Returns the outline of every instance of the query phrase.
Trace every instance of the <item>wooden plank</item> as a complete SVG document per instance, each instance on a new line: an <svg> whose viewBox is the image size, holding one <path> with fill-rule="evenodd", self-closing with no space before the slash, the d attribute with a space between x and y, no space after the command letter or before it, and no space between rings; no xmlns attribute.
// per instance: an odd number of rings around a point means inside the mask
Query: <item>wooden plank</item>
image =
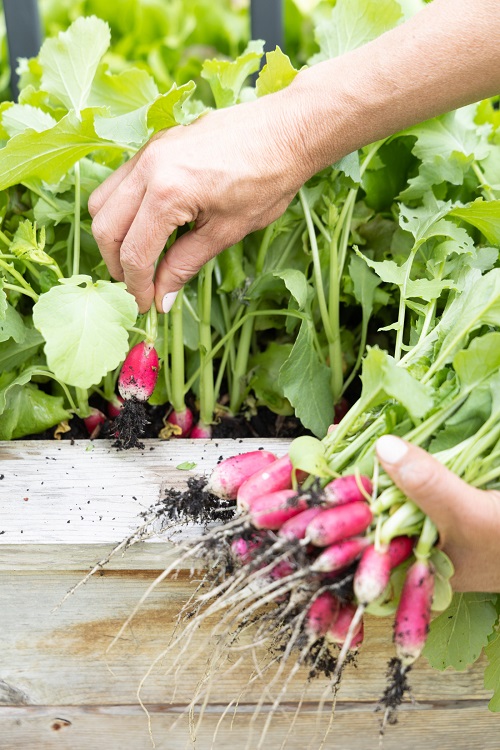
<svg viewBox="0 0 500 750"><path fill-rule="evenodd" d="M2 747L9 750L24 750L35 747L39 750L87 750L94 747L109 750L152 750L145 715L139 708L117 705L102 707L56 707L0 708L0 732ZM500 743L498 724L494 715L485 713L483 708L472 702L454 709L440 704L427 703L402 708L398 725L388 727L383 740L383 750L473 750L498 750ZM204 717L196 742L196 750L233 750L237 748L253 750L257 747L258 730L250 736L252 706L242 705L236 715L230 714L223 720L213 741L222 712L222 707L211 707ZM374 750L378 745L378 720L372 705L340 704L337 708L332 731L326 743L328 750ZM186 719L182 719L172 728L176 710L159 705L147 707L152 717L152 728L157 750L182 750L195 746L190 742ZM328 718L324 715L316 733L316 705L307 704L302 710L286 742L286 750L317 750ZM279 750L289 730L294 710L294 706L287 706L285 711L275 715L264 746L268 750Z"/></svg>
<svg viewBox="0 0 500 750"><path fill-rule="evenodd" d="M24 694L26 703L48 705L114 704L136 704L136 688L152 662L168 643L175 616L193 591L193 584L183 571L178 579L166 581L153 593L112 651L106 655L106 649L124 621L155 576L153 571L104 571L76 593L57 612L52 612L70 586L79 581L79 575L61 572L33 573L7 573L0 575L0 598L2 614L2 657L0 661L0 677L5 687L0 689L0 703L18 703L17 693ZM358 668L347 671L340 695L342 701L377 701L385 687L385 664L393 653L390 622L371 617L367 624L366 642L359 656ZM411 683L417 700L487 700L490 694L482 687L482 664L465 673L436 673L422 660L411 673ZM177 685L168 670L174 656L169 655L146 683L143 697L150 703L165 703L171 700L186 702L191 700L206 670L208 625L194 640L187 654L199 654ZM217 676L212 685L210 702L226 704L247 685L253 671L253 665L248 658L244 665ZM287 700L299 700L306 675L301 671L287 691ZM263 684L256 680L242 697L247 703L258 700L262 692ZM308 699L318 701L328 682L318 679L311 682Z"/></svg>
<svg viewBox="0 0 500 750"><path fill-rule="evenodd" d="M31 547L30 559L34 559L34 548L43 545L74 546L115 544L136 530L141 513L159 500L165 487L183 488L189 476L209 473L220 458L265 446L281 455L286 451L290 441L249 439L244 441L232 440L193 441L175 440L162 443L157 440L145 441L145 450L118 451L107 441L75 441L74 445L63 441L17 441L0 443L0 519L0 549L7 549L7 565L16 545L25 549ZM175 468L186 461L194 462L197 467L192 471L180 471ZM6 558L0 558L1 565Z"/></svg>

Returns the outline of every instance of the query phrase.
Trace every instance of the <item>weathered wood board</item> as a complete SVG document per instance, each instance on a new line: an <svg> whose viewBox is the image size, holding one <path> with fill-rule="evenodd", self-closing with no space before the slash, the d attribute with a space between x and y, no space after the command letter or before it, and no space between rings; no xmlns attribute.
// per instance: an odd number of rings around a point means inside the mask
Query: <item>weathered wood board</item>
<svg viewBox="0 0 500 750"><path fill-rule="evenodd" d="M137 687L152 661L166 648L178 611L196 586L188 569L162 583L151 595L111 651L106 649L148 586L173 557L172 544L153 538L121 554L54 612L66 591L118 542L136 529L140 513L156 502L165 486L182 486L190 473L174 468L187 460L197 463L193 473L212 469L218 458L260 446L284 452L286 441L222 441L149 443L143 452L116 453L107 443L0 443L0 544L0 625L3 643L0 661L0 748L8 750L31 747L49 750L53 748L139 750L151 747L145 715L138 704ZM459 750L500 748L500 718L489 713L479 665L464 673L434 673L423 661L411 672L415 703L404 706L398 727L390 727L383 742L386 750L397 748ZM373 712L384 685L385 663L392 653L390 623L370 618L358 667L346 674L337 703L334 729L325 747L346 750L378 747L378 721ZM196 745L197 750L211 750L214 732L221 721L213 748L256 748L258 732L250 717L263 692L263 683L254 677L254 666L249 659L240 665L234 653L228 667L213 679ZM174 750L192 746L185 710L205 675L208 655L208 628L195 636L185 659L194 658L184 674L177 676L171 670L175 653L167 654L146 682L141 696L151 715L156 747ZM310 682L301 711L284 747L288 750L316 749L329 718L330 703L322 713L316 738L317 707L327 684L323 679ZM268 750L280 750L304 690L304 675L299 673L290 683L283 708L274 718L265 745ZM273 685L265 697L261 726L279 689ZM239 710L224 715L225 707L237 697Z"/></svg>

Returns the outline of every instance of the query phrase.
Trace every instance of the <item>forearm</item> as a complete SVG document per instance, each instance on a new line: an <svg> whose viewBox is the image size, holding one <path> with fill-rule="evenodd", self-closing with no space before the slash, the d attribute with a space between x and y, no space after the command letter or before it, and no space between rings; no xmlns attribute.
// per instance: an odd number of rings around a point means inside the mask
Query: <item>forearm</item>
<svg viewBox="0 0 500 750"><path fill-rule="evenodd" d="M496 0L435 0L432 4L408 21L366 45L342 56L316 65L300 73L287 92L294 107L294 119L297 130L297 148L303 149L308 172L312 174L353 150L442 113L500 92L500 2Z"/></svg>

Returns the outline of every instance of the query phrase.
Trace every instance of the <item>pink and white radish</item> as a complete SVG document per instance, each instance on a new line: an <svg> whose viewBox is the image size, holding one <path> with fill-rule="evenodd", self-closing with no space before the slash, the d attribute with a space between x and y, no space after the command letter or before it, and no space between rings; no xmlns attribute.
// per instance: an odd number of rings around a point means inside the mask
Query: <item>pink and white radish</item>
<svg viewBox="0 0 500 750"><path fill-rule="evenodd" d="M212 472L205 488L206 491L224 499L235 500L240 486L256 473L264 470L276 461L277 457L272 453L268 451L252 451L247 453L241 454L227 458L219 463Z"/></svg>
<svg viewBox="0 0 500 750"><path fill-rule="evenodd" d="M90 414L82 419L83 420L89 436L93 437L99 431L101 426L106 422L106 416L98 409L90 406Z"/></svg>
<svg viewBox="0 0 500 750"><path fill-rule="evenodd" d="M309 569L313 572L331 573L335 572L352 564L363 552L370 543L368 538L359 536L347 539L328 546L316 559Z"/></svg>
<svg viewBox="0 0 500 750"><path fill-rule="evenodd" d="M305 630L310 640L315 640L326 635L329 629L337 618L340 610L340 601L330 591L326 591L316 597L316 598L308 608L305 621Z"/></svg>
<svg viewBox="0 0 500 750"><path fill-rule="evenodd" d="M123 407L124 400L121 396L115 395L107 402L107 413L110 419L115 419L120 413Z"/></svg>
<svg viewBox="0 0 500 750"><path fill-rule="evenodd" d="M417 560L407 571L394 623L394 640L398 657L405 668L416 662L422 651L429 631L431 614L431 608L434 589L434 570L430 562L426 560Z"/></svg>
<svg viewBox="0 0 500 750"><path fill-rule="evenodd" d="M345 603L340 606L337 618L330 626L326 634L327 641L340 645L345 643L357 611L356 606L351 603ZM351 647L354 637L361 631L362 625L362 619L356 625L352 634Z"/></svg>
<svg viewBox="0 0 500 750"><path fill-rule="evenodd" d="M269 466L263 468L252 475L239 487L237 494L237 505L240 510L246 510L251 502L258 496L278 491L291 489L293 485L292 475L293 471L293 467L288 454L274 462Z"/></svg>
<svg viewBox="0 0 500 750"><path fill-rule="evenodd" d="M210 439L212 436L212 429L211 425L206 424L200 421L191 429L190 438L195 439Z"/></svg>
<svg viewBox="0 0 500 750"><path fill-rule="evenodd" d="M289 540L300 540L305 538L308 525L318 514L322 512L322 508L318 507L313 507L303 511L285 522L281 527L279 531L279 536Z"/></svg>
<svg viewBox="0 0 500 750"><path fill-rule="evenodd" d="M118 381L118 386L119 392L124 400L133 400L144 402L148 400L152 395L157 381L159 369L159 361L157 352L153 344L144 342L140 342L130 350L123 364Z"/></svg>
<svg viewBox="0 0 500 750"><path fill-rule="evenodd" d="M324 510L312 520L307 529L307 537L313 545L325 547L361 533L369 527L373 518L371 510L366 502L358 501Z"/></svg>
<svg viewBox="0 0 500 750"><path fill-rule="evenodd" d="M187 406L184 410L178 411L172 410L165 421L175 429L171 432L170 437L177 438L186 438L190 436L193 428L194 418L192 411Z"/></svg>
<svg viewBox="0 0 500 750"><path fill-rule="evenodd" d="M336 478L325 486L323 490L326 504L333 506L342 505L367 499L367 496L371 496L373 490L371 480L366 476L362 475L358 476L352 474Z"/></svg>
<svg viewBox="0 0 500 750"><path fill-rule="evenodd" d="M307 508L307 502L306 498L298 496L295 490L290 489L286 489L269 493L255 498L249 505L248 512L252 524L255 528L260 529L277 530L287 521L294 516L296 516Z"/></svg>

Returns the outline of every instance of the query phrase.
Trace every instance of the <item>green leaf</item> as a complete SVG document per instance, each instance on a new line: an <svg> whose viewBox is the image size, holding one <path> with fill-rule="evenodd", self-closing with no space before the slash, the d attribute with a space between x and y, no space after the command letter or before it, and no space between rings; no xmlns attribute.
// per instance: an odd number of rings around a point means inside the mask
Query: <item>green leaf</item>
<svg viewBox="0 0 500 750"><path fill-rule="evenodd" d="M440 612L445 610L450 606L453 596L453 591L450 582L450 580L454 573L454 567L449 558L445 553L440 550L435 548L432 553L430 560L434 568L434 590L432 604L432 610Z"/></svg>
<svg viewBox="0 0 500 750"><path fill-rule="evenodd" d="M343 173L348 177L358 184L360 183L361 179L359 152L355 151L345 156L333 165L333 169L344 172Z"/></svg>
<svg viewBox="0 0 500 750"><path fill-rule="evenodd" d="M479 199L465 207L453 209L449 214L459 218L479 229L486 239L493 244L500 245L500 200L486 201Z"/></svg>
<svg viewBox="0 0 500 750"><path fill-rule="evenodd" d="M349 266L349 275L353 282L353 290L356 301L362 306L363 320L366 324L372 314L375 292L381 282L381 278L370 271L366 263L357 255L351 255Z"/></svg>
<svg viewBox="0 0 500 750"><path fill-rule="evenodd" d="M275 51L272 51L266 54L266 63L263 67L256 82L256 86L257 96L263 96L286 88L294 79L299 72L292 64L289 57L277 46Z"/></svg>
<svg viewBox="0 0 500 750"><path fill-rule="evenodd" d="M56 38L49 38L43 44L38 58L42 69L41 88L54 96L69 110L74 110L77 115L87 106L93 81L100 62L110 43L110 29L106 23L94 16L78 19L65 32L61 32Z"/></svg>
<svg viewBox="0 0 500 750"><path fill-rule="evenodd" d="M484 674L484 687L488 690L493 690L494 693L488 705L489 710L493 712L500 712L500 632L497 631L484 650L488 661L488 665L485 669Z"/></svg>
<svg viewBox="0 0 500 750"><path fill-rule="evenodd" d="M312 323L308 321L303 321L290 356L281 369L279 378L284 394L288 399L295 409L297 417L302 421L303 425L319 437L323 437L326 433L329 425L333 422L334 410L333 399L330 384L331 374L329 368L321 362L315 350Z"/></svg>
<svg viewBox="0 0 500 750"><path fill-rule="evenodd" d="M241 242L234 245L220 253L217 259L218 268L221 275L221 282L218 286L218 290L226 293L230 293L244 285L247 277L243 267L243 243Z"/></svg>
<svg viewBox="0 0 500 750"><path fill-rule="evenodd" d="M54 126L57 122L52 116L41 109L27 104L13 104L4 111L1 118L1 123L10 138L31 128L37 132L41 132Z"/></svg>
<svg viewBox="0 0 500 750"><path fill-rule="evenodd" d="M291 444L288 451L290 459L295 470L301 470L318 477L326 478L331 477L332 473L328 466L326 455L326 447L323 442L310 436L302 436L295 439Z"/></svg>
<svg viewBox="0 0 500 750"><path fill-rule="evenodd" d="M303 272L295 269L288 268L282 271L274 272L274 276L283 280L286 287L297 303L299 310L303 310L307 303L309 286L308 288L307 280Z"/></svg>
<svg viewBox="0 0 500 750"><path fill-rule="evenodd" d="M358 257L363 259L366 265L373 269L382 281L397 285L402 291L404 287L405 298L408 299L416 298L428 301L438 298L444 289L452 288L455 286L453 280L428 279L422 278L415 280L407 278L408 268L413 259L409 258L404 264L400 266L391 260L377 261L370 260L369 258L356 250ZM382 330L389 330L395 328L397 324L394 324Z"/></svg>
<svg viewBox="0 0 500 750"><path fill-rule="evenodd" d="M71 279L65 279L63 284L53 288L41 296L33 309L34 326L42 333L46 342L45 351L49 367L59 379L70 385L86 389L98 383L105 374L116 368L125 357L128 350L128 329L134 325L137 317L137 305L133 297L126 292L124 284L101 281L93 283L90 277L78 276Z"/></svg>
<svg viewBox="0 0 500 750"><path fill-rule="evenodd" d="M147 114L147 128L153 129L153 133L181 124L186 125L193 121L196 117L187 112L184 107L186 103L192 96L196 88L196 84L192 81L178 87L174 84L172 88L166 93L158 97L149 107Z"/></svg>
<svg viewBox="0 0 500 750"><path fill-rule="evenodd" d="M242 88L248 76L258 71L264 48L264 42L260 40L250 41L244 52L233 61L213 59L205 61L200 75L209 82L218 109L236 104L239 100Z"/></svg>
<svg viewBox="0 0 500 750"><path fill-rule="evenodd" d="M32 224L28 219L21 222L13 238L10 248L11 253L15 255L19 259L32 262L36 264L50 266L54 265L54 260L44 251L45 243L45 227L43 227L38 234L36 224Z"/></svg>
<svg viewBox="0 0 500 750"><path fill-rule="evenodd" d="M372 407L392 398L402 404L413 418L422 418L433 407L433 401L426 386L423 385L406 370L396 364L395 359L379 348L368 348L368 352L364 360L361 379L363 386L361 401Z"/></svg>
<svg viewBox="0 0 500 750"><path fill-rule="evenodd" d="M424 653L432 667L439 670L443 670L450 666L459 671L464 671L478 659L484 646L488 643L488 638L492 632L497 616L495 604L497 598L496 594L471 593L467 594L455 594L450 607L432 622Z"/></svg>
<svg viewBox="0 0 500 750"><path fill-rule="evenodd" d="M500 326L500 269L493 269L483 276L479 276L475 273L470 273L468 277L469 281L463 292L449 307L434 330L434 338L440 338L440 350L439 355L443 365L452 360L454 356L463 346L472 332L484 324L489 325Z"/></svg>
<svg viewBox="0 0 500 750"><path fill-rule="evenodd" d="M3 416L0 420L0 440L9 440L44 431L71 417L71 413L63 405L63 398L55 397L40 390L32 384L24 384L20 382L25 378L17 378L6 387L2 389L0 384L0 412Z"/></svg>
<svg viewBox="0 0 500 750"><path fill-rule="evenodd" d="M176 469L185 471L189 471L195 468L197 464L193 462L186 461L176 466Z"/></svg>
<svg viewBox="0 0 500 750"><path fill-rule="evenodd" d="M424 200L424 205L416 208L400 204L400 213L399 222L402 229L411 233L415 240L415 244L419 246L429 239L437 237L446 237L455 241L454 252L473 252L474 244L471 238L465 230L454 223L442 218L449 213L452 206L451 202L435 201L431 194Z"/></svg>
<svg viewBox="0 0 500 750"><path fill-rule="evenodd" d="M315 64L322 61L342 55L367 43L395 26L401 19L402 14L400 5L394 0L337 0L336 4L328 18L319 22L315 31L315 39L320 48L320 52L314 55L310 60L310 64Z"/></svg>
<svg viewBox="0 0 500 750"><path fill-rule="evenodd" d="M144 70L133 68L125 70L118 74L111 74L104 65L100 67L94 79L88 102L88 107L107 107L113 116L126 114L154 101L160 94L153 78Z"/></svg>
<svg viewBox="0 0 500 750"><path fill-rule="evenodd" d="M293 344L271 342L264 351L252 356L249 361L250 373L249 388L253 390L258 404L266 406L276 414L288 416L293 414L293 408L284 394L283 388L279 380L280 369L288 358L293 348Z"/></svg>
<svg viewBox="0 0 500 750"><path fill-rule="evenodd" d="M462 388L466 388L471 389L476 387L487 378L497 372L500 367L500 332L491 332L473 339L467 350L462 350L457 353L453 359L453 366L460 380Z"/></svg>
<svg viewBox="0 0 500 750"><path fill-rule="evenodd" d="M7 303L4 316L0 320L0 342L3 342L12 339L18 344L20 344L24 341L26 333L26 328L23 320L21 316L13 306Z"/></svg>
<svg viewBox="0 0 500 750"><path fill-rule="evenodd" d="M118 142L140 148L148 140L149 132L146 119L149 105L145 104L140 108L127 113L121 114L114 117L96 115L95 120L95 132L99 137L110 141L114 140Z"/></svg>
<svg viewBox="0 0 500 750"><path fill-rule="evenodd" d="M6 315L8 306L7 298L6 293L3 288L4 280L0 275L0 321L5 320Z"/></svg>
<svg viewBox="0 0 500 750"><path fill-rule="evenodd" d="M465 174L474 160L480 160L486 157L490 149L487 139L488 126L477 127L473 119L474 107L451 112L404 131L404 135L414 135L417 139L411 151L422 161L418 176L409 180L409 187L399 195L404 200L412 200L424 196L433 186L446 182L456 185L462 185Z"/></svg>
<svg viewBox="0 0 500 750"><path fill-rule="evenodd" d="M13 137L0 152L2 167L0 178L0 191L31 178L37 177L50 183L55 183L78 161L88 154L99 149L113 149L122 152L123 148L117 144L99 139L94 128L94 111L85 110L80 121L73 112L64 117L52 128L40 133L30 130Z"/></svg>
<svg viewBox="0 0 500 750"><path fill-rule="evenodd" d="M13 339L0 343L0 373L11 371L23 364L36 354L43 342L43 338L37 330L32 328L25 328L25 336L22 342L17 342Z"/></svg>

